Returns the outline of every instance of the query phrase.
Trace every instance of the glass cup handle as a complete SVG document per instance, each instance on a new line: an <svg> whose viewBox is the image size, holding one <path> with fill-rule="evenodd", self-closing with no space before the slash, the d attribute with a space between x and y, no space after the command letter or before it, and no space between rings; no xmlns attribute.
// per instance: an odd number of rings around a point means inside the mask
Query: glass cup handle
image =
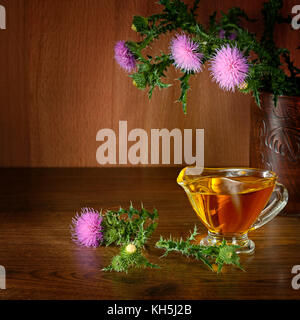
<svg viewBox="0 0 300 320"><path fill-rule="evenodd" d="M280 184L281 183L276 183L273 193L274 194L275 192L276 197L261 213L258 218L256 222L252 225L251 230L254 230L259 228L267 223L277 216L283 209L286 205L288 201L288 192L284 185Z"/></svg>

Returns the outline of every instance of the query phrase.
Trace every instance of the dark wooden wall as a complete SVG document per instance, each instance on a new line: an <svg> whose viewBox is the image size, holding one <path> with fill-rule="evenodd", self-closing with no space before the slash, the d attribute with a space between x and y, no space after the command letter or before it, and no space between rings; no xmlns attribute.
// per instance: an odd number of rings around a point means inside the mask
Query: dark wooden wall
<svg viewBox="0 0 300 320"><path fill-rule="evenodd" d="M238 93L223 93L210 79L207 69L192 80L192 90L189 94L188 114L184 116L179 104L173 104L179 94L179 82L174 80L174 86L164 91L154 93L152 101L148 102L146 94L136 89L130 80L116 64L113 57L113 48L116 41L122 39L136 39L137 35L130 29L133 14L147 15L159 11L159 5L153 0L0 0L7 10L7 30L0 30L0 166L66 166L97 166L96 151L99 144L96 140L96 132L103 128L111 128L117 130L119 120L127 120L129 129L142 127L148 131L152 128L205 128L205 166L249 165L249 116L252 103L251 97ZM258 17L263 0L244 1L232 0L203 0L198 14L201 21L207 21L210 13L217 9L227 10L230 6L240 6L246 10L251 17ZM300 65L300 57L296 53L295 47L299 42L300 31L294 31L288 26L282 26L278 31L278 41L292 51ZM154 48L167 48L170 37L166 36L161 42L155 44ZM285 1L284 13L288 13L298 1ZM170 76L178 77L178 73L171 71Z"/></svg>

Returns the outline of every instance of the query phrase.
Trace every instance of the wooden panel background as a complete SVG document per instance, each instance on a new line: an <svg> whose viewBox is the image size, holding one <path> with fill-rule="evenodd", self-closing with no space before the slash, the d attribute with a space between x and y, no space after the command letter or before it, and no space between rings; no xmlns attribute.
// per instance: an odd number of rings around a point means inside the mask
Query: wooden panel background
<svg viewBox="0 0 300 320"><path fill-rule="evenodd" d="M179 94L179 82L174 80L174 86L161 92L155 92L152 101L148 101L145 93L137 90L115 62L113 56L113 48L116 41L122 39L137 39L137 35L130 29L133 14L147 15L159 11L159 5L153 0L0 0L0 4L5 5L7 12L7 30L0 30L0 166L64 167L97 166L96 151L99 144L96 140L96 132L103 128L111 128L117 130L119 120L128 120L128 130L135 128L145 128L148 132L152 128L205 128L205 166L249 165L249 117L252 98L242 94L223 93L210 79L207 69L192 80L192 90L189 94L188 115L184 116L179 104L173 104ZM233 6L239 6L245 9L251 17L258 17L263 0L246 1L230 0L220 0L212 1L202 0L199 12L199 19L206 22L210 13L217 9L225 10ZM281 26L278 32L278 40L292 51L300 65L300 58L295 49L299 41L299 31L292 30L290 26ZM154 45L154 50L160 47L167 48L171 36L165 36L162 41ZM289 13L297 1L285 1L284 13ZM178 77L178 73L171 71L170 76ZM257 32L261 28L258 23Z"/></svg>

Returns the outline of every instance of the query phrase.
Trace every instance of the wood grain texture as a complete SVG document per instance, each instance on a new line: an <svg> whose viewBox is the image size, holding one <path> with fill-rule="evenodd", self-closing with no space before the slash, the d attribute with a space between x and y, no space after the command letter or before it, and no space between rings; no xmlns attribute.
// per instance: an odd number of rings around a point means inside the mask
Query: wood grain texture
<svg viewBox="0 0 300 320"><path fill-rule="evenodd" d="M7 165L22 166L30 162L30 150L29 152L30 139L29 135L30 129L30 120L25 95L25 63L24 12L25 0L15 1L5 0L0 3L6 7L7 30L0 30L0 106L0 161L1 165Z"/></svg>
<svg viewBox="0 0 300 320"><path fill-rule="evenodd" d="M254 255L241 257L246 272L227 267L222 274L218 275L208 270L203 264L176 254L170 254L167 258L158 259L163 252L153 247L160 235L166 236L183 237L197 224L203 234L205 233L184 192L176 183L178 168L124 168L88 169L73 169L1 169L0 202L0 263L7 269L7 290L0 290L0 299L300 299L299 291L292 289L291 284L292 277L291 270L293 266L299 264L300 256L299 246L300 238L299 230L300 224L299 216L289 217L278 217L260 229L250 233L250 238L255 241L256 249ZM78 247L71 241L69 225L74 214L83 206L89 206L99 210L128 205L130 198L136 207L142 201L147 209L157 207L160 216L158 228L147 248L146 255L151 261L160 265L161 270L132 270L128 274L116 273L104 273L99 270L110 263L112 256L118 252L118 248L103 248L91 249Z"/></svg>
<svg viewBox="0 0 300 320"><path fill-rule="evenodd" d="M1 76L0 99L1 103L0 118L0 166L63 167L74 167L97 166L96 151L99 144L96 140L96 133L103 128L111 128L118 132L118 120L128 120L128 130L135 128L143 128L149 132L151 128L181 128L205 128L205 166L220 166L249 165L250 107L253 99L249 96L222 92L209 78L208 68L192 80L192 90L189 94L188 116L184 116L179 104L173 104L179 95L179 81L173 81L174 86L164 91L154 93L153 100L149 102L145 93L136 89L130 80L116 64L113 57L113 48L116 41L122 39L137 39L137 35L130 29L133 14L147 15L160 11L159 5L153 0L141 1L110 0L2 0L8 12L8 29L0 31L0 60ZM226 10L233 6L240 6L254 18L259 16L262 0L247 1L229 0L202 1L199 10L199 20L207 23L209 14L216 10ZM299 31L294 31L288 26L284 26L278 32L278 40L289 48L300 64L300 57L294 53L299 40ZM170 35L153 45L154 52L161 48L167 49ZM292 7L297 1L288 0L285 5L285 13L290 12ZM172 69L169 76L178 77L178 73ZM260 24L255 27L260 31Z"/></svg>

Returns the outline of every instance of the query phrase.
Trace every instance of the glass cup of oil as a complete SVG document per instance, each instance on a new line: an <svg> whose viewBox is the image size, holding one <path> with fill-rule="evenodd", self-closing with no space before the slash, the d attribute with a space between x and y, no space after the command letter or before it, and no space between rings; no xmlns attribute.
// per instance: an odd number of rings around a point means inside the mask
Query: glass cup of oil
<svg viewBox="0 0 300 320"><path fill-rule="evenodd" d="M274 172L262 169L246 168L205 168L200 174L191 167L186 167L180 173L177 179L177 183L184 189L188 197L193 208L203 224L208 230L208 235L199 243L202 245L218 245L225 239L228 244L239 245L238 253L252 253L255 248L254 242L248 238L248 232L256 229L262 226L277 216L287 203L288 199L288 193L286 188L281 184L277 182L277 176Z"/></svg>

